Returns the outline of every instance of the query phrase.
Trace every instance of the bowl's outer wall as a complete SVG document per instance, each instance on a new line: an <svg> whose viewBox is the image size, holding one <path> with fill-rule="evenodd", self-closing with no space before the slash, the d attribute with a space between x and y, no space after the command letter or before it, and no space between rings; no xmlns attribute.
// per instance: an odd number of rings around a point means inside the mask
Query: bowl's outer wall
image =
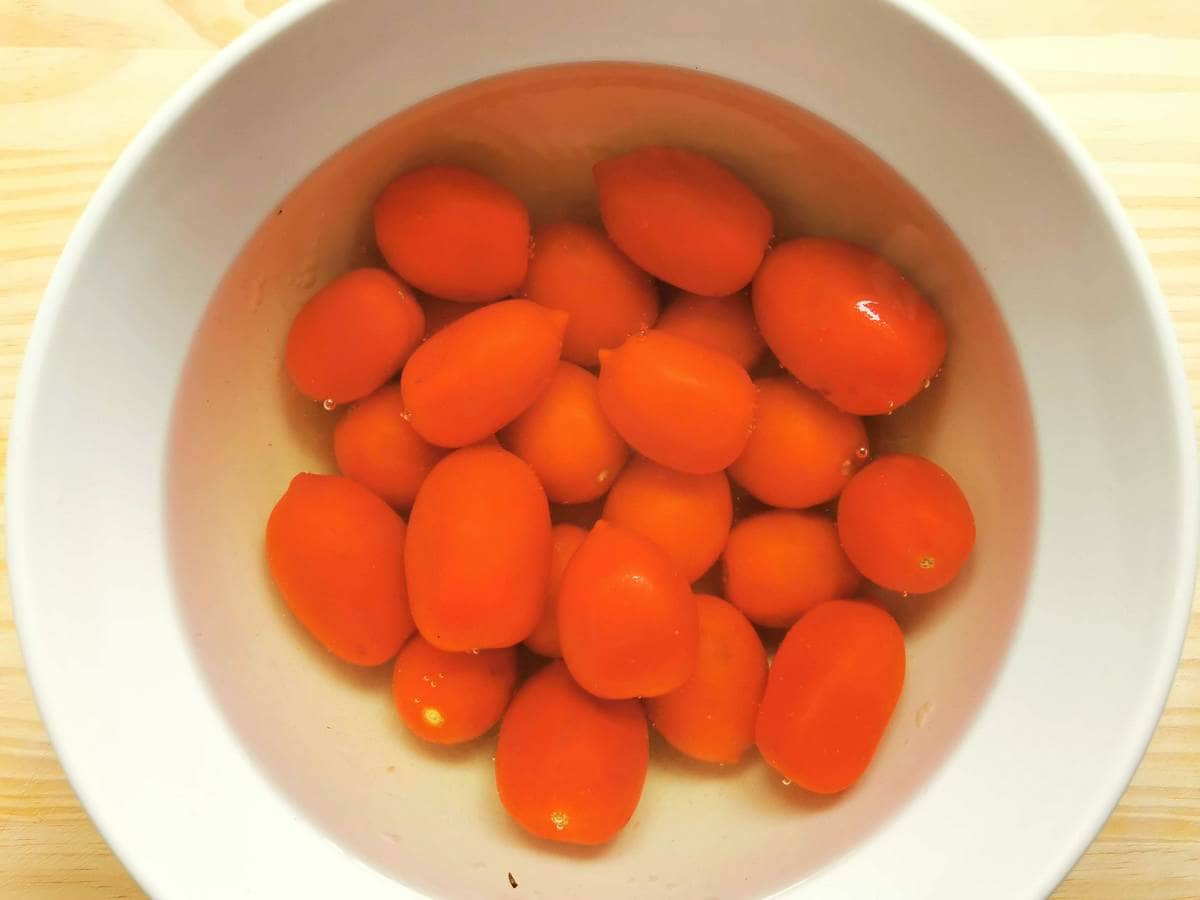
<svg viewBox="0 0 1200 900"><path fill-rule="evenodd" d="M1011 651L978 720L944 767L893 821L806 884L823 896L1022 896L1046 893L1103 822L1148 741L1178 656L1196 558L1196 483L1190 415L1174 343L1149 272L1110 195L1038 103L995 71L966 38L914 11L872 0L745 5L649 3L507 5L447 1L417 18L382 0L298 4L235 44L176 98L132 145L86 212L51 284L30 345L10 443L8 506L10 578L29 673L63 764L107 838L150 892L160 896L398 896L396 883L345 854L261 776L198 673L172 592L163 525L169 417L185 354L222 274L268 209L351 137L417 100L476 77L528 65L605 57L699 66L787 96L861 139L907 177L961 238L998 300L1028 383L1038 454L1038 543L1027 602ZM505 32L479 25L503 20Z"/></svg>

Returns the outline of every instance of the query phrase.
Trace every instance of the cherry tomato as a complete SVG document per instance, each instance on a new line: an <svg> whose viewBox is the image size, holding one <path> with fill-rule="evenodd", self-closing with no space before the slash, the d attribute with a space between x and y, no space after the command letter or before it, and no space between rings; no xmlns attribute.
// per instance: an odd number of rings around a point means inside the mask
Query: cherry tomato
<svg viewBox="0 0 1200 900"><path fill-rule="evenodd" d="M651 540L666 552L688 583L698 579L717 561L729 535L733 513L729 482L723 472L695 475L674 471L642 458L636 458L622 472L607 497L603 513L604 518Z"/></svg>
<svg viewBox="0 0 1200 900"><path fill-rule="evenodd" d="M729 170L698 153L676 148L646 147L596 163L594 170L601 216L608 233L625 254L647 272L683 290L706 296L723 296L737 292L749 283L760 263L773 231L772 215L761 199Z"/></svg>
<svg viewBox="0 0 1200 900"><path fill-rule="evenodd" d="M562 655L558 626L558 592L565 569L575 552L587 536L587 531L580 526L568 523L553 525L551 535L552 543L550 569L547 585L546 598L542 616L534 630L525 641L525 646L539 655L555 658Z"/></svg>
<svg viewBox="0 0 1200 900"><path fill-rule="evenodd" d="M380 389L351 407L338 422L334 430L334 450L338 467L344 475L360 483L394 507L409 508L420 484L445 451L428 443L413 430L409 423L399 385L392 385Z"/></svg>
<svg viewBox="0 0 1200 900"><path fill-rule="evenodd" d="M334 280L311 297L293 321L286 341L285 366L293 383L306 396L319 402L346 403L364 397L383 385L401 368L421 339L425 327L423 311L411 293L400 281L381 269L362 268L350 271Z"/></svg>
<svg viewBox="0 0 1200 900"><path fill-rule="evenodd" d="M630 262L603 233L588 225L571 222L562 222L540 227L534 233L534 250L523 289L526 296L542 305L567 312L570 316L563 339L563 358L583 366L596 366L598 350L618 346L629 336L651 327L657 318L659 304L657 291L652 279Z"/></svg>
<svg viewBox="0 0 1200 900"><path fill-rule="evenodd" d="M867 433L860 418L838 409L819 395L788 377L772 377L755 380L758 396L754 430L743 452L728 469L730 476L760 501L773 506L799 509L824 503L837 496L853 474L866 460L868 453Z"/></svg>
<svg viewBox="0 0 1200 900"><path fill-rule="evenodd" d="M845 411L860 415L887 414L912 399L937 374L946 353L946 333L940 315L890 263L864 248L832 239L804 238L784 242L769 254L755 280L752 293L757 322L768 346L795 377Z"/></svg>
<svg viewBox="0 0 1200 900"><path fill-rule="evenodd" d="M457 651L512 646L528 637L541 617L550 565L551 531L548 504L539 481L525 462L494 444L482 444L452 452L434 467L419 490L410 515L407 551L407 581L413 618L424 639L439 649Z"/></svg>
<svg viewBox="0 0 1200 900"><path fill-rule="evenodd" d="M602 408L620 435L641 454L665 466L692 474L708 474L725 468L739 456L748 441L754 420L755 388L746 371L727 355L673 335L653 331L630 338L616 350L600 352L599 400Z"/></svg>
<svg viewBox="0 0 1200 900"><path fill-rule="evenodd" d="M766 347L758 331L749 297L743 293L725 297L703 297L695 294L681 293L663 312L656 325L657 329L692 341L728 355L749 371L759 359Z"/></svg>
<svg viewBox="0 0 1200 900"><path fill-rule="evenodd" d="M547 387L557 366L566 314L548 310L527 300L509 300L480 307L427 339L412 355L401 376L401 388L414 430L429 442L444 447L466 446L490 435L523 413Z"/></svg>
<svg viewBox="0 0 1200 900"><path fill-rule="evenodd" d="M424 336L426 340L442 330L447 326L480 308L483 304L472 304L445 300L427 295L420 298L420 303L425 314L426 327Z"/></svg>
<svg viewBox="0 0 1200 900"><path fill-rule="evenodd" d="M628 456L628 447L606 419L599 405L596 376L572 363L560 362L544 393L502 433L502 442L531 466L540 479L550 500L559 503L577 503L592 500L604 494L624 465Z"/></svg>
<svg viewBox="0 0 1200 900"><path fill-rule="evenodd" d="M563 657L575 680L586 690L599 697L615 699L655 696L679 688L694 672L698 650L698 615L695 598L669 558L655 544L635 533L602 520L598 521L566 567L558 594L559 633Z"/></svg>
<svg viewBox="0 0 1200 900"><path fill-rule="evenodd" d="M499 722L517 681L517 654L514 648L482 650L477 653L452 653L435 648L418 635L407 643L396 658L392 683L393 701L405 725L418 737L437 744L454 744L474 740Z"/></svg>
<svg viewBox="0 0 1200 900"><path fill-rule="evenodd" d="M501 802L512 818L530 833L552 841L586 845L602 844L614 838L631 818L641 796L649 759L648 731L642 707L634 700L601 700L580 689L561 662L553 662L535 674L518 690L501 724L495 757L496 784Z"/></svg>
<svg viewBox="0 0 1200 900"><path fill-rule="evenodd" d="M646 699L645 706L650 720L667 741L678 750L701 761L717 763L736 763L754 742L756 720L767 677L767 658L762 642L753 626L735 607L718 597L697 595L700 639L698 660L694 674L683 686L665 695Z"/></svg>
<svg viewBox="0 0 1200 900"><path fill-rule="evenodd" d="M975 542L975 523L969 504L954 479L934 463L921 457L901 454L880 457L857 474L844 489L838 508L838 532L847 556L867 578L884 588L915 594L934 591L950 583L967 559Z"/></svg>
<svg viewBox="0 0 1200 900"><path fill-rule="evenodd" d="M382 500L357 483L338 476L298 474L276 504L268 520L266 532L267 559L271 575L287 606L307 630L336 657L355 665L374 666L390 660L414 630L405 585L405 526L403 520Z"/></svg>
<svg viewBox="0 0 1200 900"><path fill-rule="evenodd" d="M852 786L868 767L897 703L905 678L905 645L900 628L887 612L869 603L836 599L813 608L791 628L775 655L757 719L756 743L765 761L798 787L820 794L835 794Z"/></svg>
<svg viewBox="0 0 1200 900"><path fill-rule="evenodd" d="M403 174L389 184L375 202L373 211L375 235L380 249L389 266L416 288L443 299L464 302L483 302L515 294L524 279L529 258L530 232L528 212L519 198L496 182L468 169L444 165L430 165Z"/></svg>
<svg viewBox="0 0 1200 900"><path fill-rule="evenodd" d="M752 621L763 626L776 628L789 626L808 610L825 601L851 595L862 580L840 547L834 522L821 514L784 511L767 511L742 520L732 529L723 557L727 598Z"/></svg>

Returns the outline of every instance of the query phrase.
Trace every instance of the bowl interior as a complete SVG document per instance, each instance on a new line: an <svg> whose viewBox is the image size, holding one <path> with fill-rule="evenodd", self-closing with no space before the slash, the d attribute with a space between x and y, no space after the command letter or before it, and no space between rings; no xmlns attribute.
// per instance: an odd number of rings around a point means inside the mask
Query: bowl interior
<svg viewBox="0 0 1200 900"><path fill-rule="evenodd" d="M944 760L981 704L1008 647L1029 579L1037 506L1035 448L1027 392L1001 316L970 258L943 222L908 184L865 147L801 108L737 83L681 69L635 64L576 64L528 70L481 81L414 106L364 134L318 169L272 210L228 271L196 334L174 406L167 475L167 527L174 586L192 648L217 703L256 764L297 809L352 855L417 890L455 897L494 896L512 875L537 896L757 896L779 891L841 855L892 816ZM902 268L936 303L949 325L950 351L943 378L900 413L873 422L874 451L905 449L930 455L956 476L973 504L980 536L974 557L953 587L927 598L887 598L907 633L910 672L899 707L874 764L859 786L840 798L818 801L782 783L752 752L738 767L714 768L689 763L656 739L645 794L631 825L610 847L587 851L551 848L527 838L503 813L492 786L493 735L458 750L429 750L407 734L390 707L389 669L354 670L327 657L289 616L267 577L261 540L268 512L296 471L334 471L330 435L335 416L298 396L282 373L282 346L292 316L312 291L349 266L378 263L368 218L371 200L395 173L430 160L463 163L493 176L525 198L537 223L567 217L595 219L590 165L609 154L647 142L690 146L728 164L763 194L776 213L779 238L811 233L844 237L877 249Z"/></svg>

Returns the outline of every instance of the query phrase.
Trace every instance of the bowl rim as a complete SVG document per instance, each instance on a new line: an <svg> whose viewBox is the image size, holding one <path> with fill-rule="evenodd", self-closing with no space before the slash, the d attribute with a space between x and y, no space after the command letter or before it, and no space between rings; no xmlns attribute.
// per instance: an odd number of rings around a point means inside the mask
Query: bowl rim
<svg viewBox="0 0 1200 900"><path fill-rule="evenodd" d="M1045 101L962 27L917 0L876 0L896 10L966 56L1027 112L1069 161L1103 214L1104 224L1117 239L1136 278L1140 295L1136 298L1150 318L1164 378L1181 468L1177 475L1185 501L1172 556L1175 560L1163 644L1171 649L1159 657L1139 719L1131 725L1126 742L1114 751L1106 783L1098 786L1089 820L1038 863L1038 874L1030 882L1040 894L1048 894L1060 882L1106 822L1140 763L1165 705L1186 636L1196 576L1200 506L1193 411L1179 347L1166 304L1147 257L1116 196L1078 140L1055 116ZM36 654L24 655L37 613L26 559L25 508L35 500L24 487L31 457L28 436L36 410L31 401L50 353L52 323L64 313L73 276L85 257L94 235L139 169L189 109L258 49L328 4L329 0L296 0L261 20L213 56L155 113L123 151L104 178L71 233L40 302L22 363L10 426L6 481L6 547L13 612L26 670L41 717L72 788L105 840L136 880L154 896L168 886L143 865L136 850L116 838L110 827L111 808L99 804L76 749L63 740L54 692Z"/></svg>

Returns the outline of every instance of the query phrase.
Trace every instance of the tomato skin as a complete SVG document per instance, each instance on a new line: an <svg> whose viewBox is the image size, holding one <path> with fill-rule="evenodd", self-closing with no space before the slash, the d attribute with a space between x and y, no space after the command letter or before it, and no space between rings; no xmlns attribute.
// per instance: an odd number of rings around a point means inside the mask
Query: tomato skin
<svg viewBox="0 0 1200 900"><path fill-rule="evenodd" d="M267 559L271 575L286 604L305 628L335 656L354 665L373 666L390 661L414 630L405 584L405 523L384 501L357 483L339 476L298 474L272 510L266 528Z"/></svg>
<svg viewBox="0 0 1200 900"><path fill-rule="evenodd" d="M408 535L407 580L412 615L423 638L439 649L456 652L516 645L530 635L542 615L550 563L551 529L548 504L539 481L525 462L491 442L454 451L438 463L420 487L410 515Z"/></svg>
<svg viewBox="0 0 1200 900"><path fill-rule="evenodd" d="M421 483L445 451L428 443L415 432L408 421L399 385L389 385L361 400L343 414L334 429L334 450L339 470L346 476L360 483L394 507L409 508Z"/></svg>
<svg viewBox="0 0 1200 900"><path fill-rule="evenodd" d="M652 331L630 338L617 349L600 353L599 400L604 412L619 434L639 453L666 467L693 474L708 474L726 468L740 455L752 433L756 391L746 371L728 356L674 335Z"/></svg>
<svg viewBox="0 0 1200 900"><path fill-rule="evenodd" d="M573 681L562 661L551 663L529 678L516 693L502 722L495 757L496 782L500 800L510 815L531 834L552 841L585 845L603 844L613 839L631 818L640 798L648 767L649 753L648 728L640 704L632 700L604 700L588 694Z"/></svg>
<svg viewBox="0 0 1200 900"><path fill-rule="evenodd" d="M758 392L754 429L745 448L729 469L730 476L760 501L775 507L801 509L825 503L838 495L853 474L866 460L869 450L866 430L860 418L840 410L818 394L788 377L769 377L754 381Z"/></svg>
<svg viewBox="0 0 1200 900"><path fill-rule="evenodd" d="M632 263L603 233L591 226L573 222L561 222L539 227L534 233L534 250L523 288L524 295L542 305L569 313L569 318L563 340L563 358L582 366L596 366L599 350L618 346L629 336L645 330L654 325L659 309L658 292L651 278Z"/></svg>
<svg viewBox="0 0 1200 900"><path fill-rule="evenodd" d="M293 321L286 340L285 367L294 385L307 397L319 402L347 403L365 397L381 386L401 368L419 342L425 330L424 314L415 298L405 285L383 269L361 268L346 272L315 293L304 305Z"/></svg>
<svg viewBox="0 0 1200 900"><path fill-rule="evenodd" d="M852 594L861 582L861 577L839 545L836 527L830 519L820 513L771 510L740 520L733 528L723 554L726 597L755 624L773 628L788 627L807 611L820 603Z"/></svg>
<svg viewBox="0 0 1200 900"><path fill-rule="evenodd" d="M545 657L558 658L562 656L558 627L558 590L567 565L587 535L587 531L578 525L567 523L553 525L551 534L552 538L551 560L545 604L542 616L534 630L525 640L525 646L535 653Z"/></svg>
<svg viewBox="0 0 1200 900"><path fill-rule="evenodd" d="M728 480L722 471L700 476L679 472L640 457L631 461L615 482L606 499L603 516L607 520L648 538L662 549L675 564L686 581L695 582L716 563L728 538L733 518L732 498Z"/></svg>
<svg viewBox="0 0 1200 900"><path fill-rule="evenodd" d="M517 678L517 654L514 648L482 650L477 653L453 653L439 650L417 635L402 648L395 661L392 684L393 702L404 723L414 735L429 742L448 745L470 741L486 733L500 720L512 694Z"/></svg>
<svg viewBox="0 0 1200 900"><path fill-rule="evenodd" d="M736 763L754 743L758 710L767 680L767 658L761 639L745 616L723 599L709 595L697 595L700 640L697 666L691 678L675 691L644 701L649 719L668 742L678 750L701 761L724 764Z"/></svg>
<svg viewBox="0 0 1200 900"><path fill-rule="evenodd" d="M471 303L495 300L515 293L524 279L529 256L530 232L528 211L517 196L488 177L464 168L445 165L430 165L404 173L391 182L374 202L373 217L376 240L388 265L415 288L443 299Z"/></svg>
<svg viewBox="0 0 1200 900"><path fill-rule="evenodd" d="M552 503L578 503L593 500L607 492L628 458L629 448L605 417L599 405L597 378L586 370L572 363L560 362L545 390L501 435L502 443L530 464L541 481Z"/></svg>
<svg viewBox="0 0 1200 900"><path fill-rule="evenodd" d="M919 456L899 454L880 457L858 473L844 489L838 508L838 529L841 543L850 559L869 580L883 587L916 595L941 589L955 577L971 553L975 540L975 521L968 502L954 479L936 464Z"/></svg>
<svg viewBox="0 0 1200 900"><path fill-rule="evenodd" d="M566 567L558 594L559 634L563 656L574 680L595 696L614 699L654 696L679 688L694 672L698 650L698 613L694 597L686 582L664 552L646 538L603 520L598 521Z"/></svg>
<svg viewBox="0 0 1200 900"><path fill-rule="evenodd" d="M655 327L659 330L690 340L728 355L749 371L765 351L765 344L757 326L749 298L744 292L724 297L706 297L685 292L679 294L664 310Z"/></svg>
<svg viewBox="0 0 1200 900"><path fill-rule="evenodd" d="M601 217L614 243L642 269L676 287L705 296L728 296L746 287L761 262L774 228L771 213L761 199L728 169L701 155L681 148L645 147L598 162L593 169Z"/></svg>
<svg viewBox="0 0 1200 900"><path fill-rule="evenodd" d="M890 263L868 250L846 242L821 238L800 238L780 244L768 256L754 280L752 296L756 319L768 346L795 377L844 411L860 415L887 414L912 399L936 376L943 362L948 341L941 316Z"/></svg>
<svg viewBox="0 0 1200 900"><path fill-rule="evenodd" d="M797 786L817 794L834 794L850 788L867 769L899 699L905 676L905 644L900 628L887 612L867 602L836 599L813 608L791 628L775 654L755 728L757 745L766 762Z"/></svg>
<svg viewBox="0 0 1200 900"><path fill-rule="evenodd" d="M400 385L413 427L428 443L444 447L460 447L480 441L514 420L535 402L548 385L557 367L566 316L519 298L486 305L450 324L418 346L402 372Z"/></svg>

